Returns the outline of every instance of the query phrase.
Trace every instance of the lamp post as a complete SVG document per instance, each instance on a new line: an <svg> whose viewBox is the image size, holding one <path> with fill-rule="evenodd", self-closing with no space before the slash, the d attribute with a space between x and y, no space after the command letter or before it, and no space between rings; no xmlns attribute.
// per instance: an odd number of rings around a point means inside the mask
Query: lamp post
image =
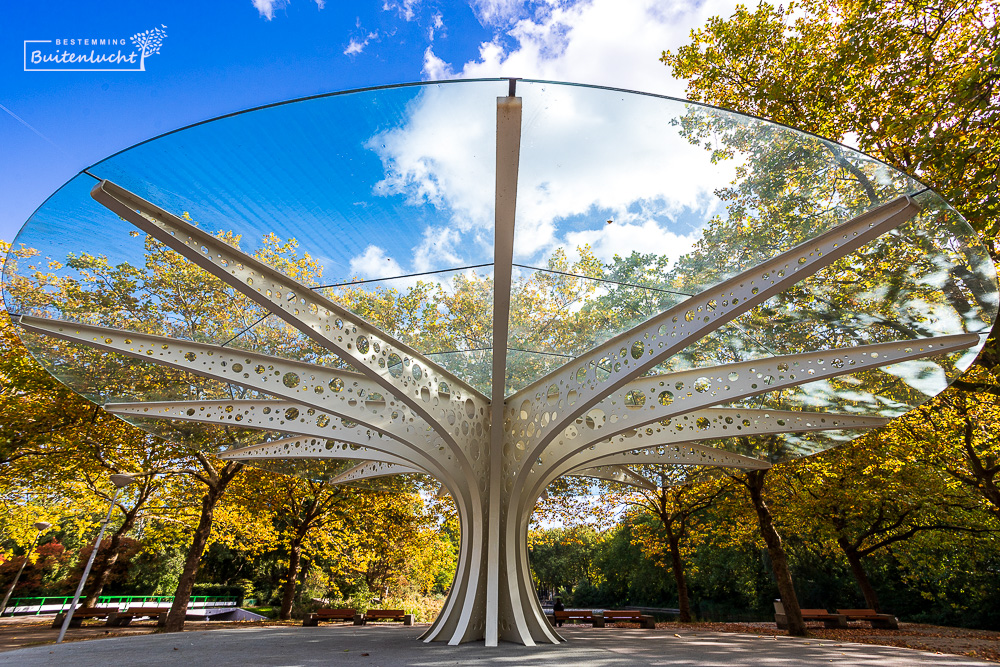
<svg viewBox="0 0 1000 667"><path fill-rule="evenodd" d="M5 611L8 602L17 584L25 566L30 556L40 537L41 533L51 527L51 524L47 522L37 522L32 525L38 531L28 550L20 567L15 577L0 606L0 616Z"/></svg>
<svg viewBox="0 0 1000 667"><path fill-rule="evenodd" d="M107 516L102 522L101 528L96 542L93 548L75 593L73 601L66 613L56 643L61 643L69 626L99 548L107 525L110 520L114 507L114 503L120 490L133 482L136 476L127 474L114 474L110 476L110 480L116 488L110 500Z"/></svg>

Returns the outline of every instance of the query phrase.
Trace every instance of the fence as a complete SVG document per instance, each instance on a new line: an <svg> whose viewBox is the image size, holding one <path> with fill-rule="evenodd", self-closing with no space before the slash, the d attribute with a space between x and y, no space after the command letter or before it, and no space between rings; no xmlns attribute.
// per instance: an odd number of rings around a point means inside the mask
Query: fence
<svg viewBox="0 0 1000 667"><path fill-rule="evenodd" d="M56 613L67 610L72 602L72 596L52 596L46 597L12 598L6 608L0 611L0 615L34 615ZM100 596L96 605L99 608L116 608L124 612L129 606L157 607L169 608L175 596ZM191 596L188 608L236 607L238 599L234 596Z"/></svg>

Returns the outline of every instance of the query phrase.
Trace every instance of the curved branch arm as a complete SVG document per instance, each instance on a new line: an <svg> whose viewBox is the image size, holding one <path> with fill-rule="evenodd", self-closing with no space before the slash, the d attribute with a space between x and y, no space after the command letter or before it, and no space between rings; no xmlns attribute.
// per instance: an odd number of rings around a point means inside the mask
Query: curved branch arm
<svg viewBox="0 0 1000 667"><path fill-rule="evenodd" d="M456 453L462 449L449 424L457 419L474 427L488 423L488 399L466 383L348 310L212 235L105 179L95 186L90 193L94 199L138 228L280 317L337 355L406 404L430 424ZM446 383L451 390L447 396L437 393L441 383Z"/></svg>
<svg viewBox="0 0 1000 667"><path fill-rule="evenodd" d="M525 471L525 491L521 497L523 503L532 505L542 490L553 480L573 469L606 457L638 449L715 439L788 433L871 428L881 426L888 422L888 418L793 411L718 408L698 411L645 428L612 437L581 451L560 447L558 443L541 457L537 463ZM707 460L701 465L716 465Z"/></svg>
<svg viewBox="0 0 1000 667"><path fill-rule="evenodd" d="M736 454L717 448L684 442L672 445L657 446L604 456L588 461L572 471L591 466L615 465L624 466L669 465L730 467L744 469L768 469L772 465L766 461Z"/></svg>
<svg viewBox="0 0 1000 667"><path fill-rule="evenodd" d="M438 444L440 440L423 420L418 419L410 409L393 398L372 401L367 398L376 395L381 396L382 387L362 375L336 370L249 351L79 323L25 316L20 318L20 324L31 331L157 364L193 373L199 376L240 385L362 423L381 432L429 446L431 442Z"/></svg>
<svg viewBox="0 0 1000 667"><path fill-rule="evenodd" d="M218 454L218 458L225 460L246 461L276 459L310 459L315 458L377 461L407 465L411 463L402 457L366 447L360 447L349 443L312 437L297 436L229 450Z"/></svg>
<svg viewBox="0 0 1000 667"><path fill-rule="evenodd" d="M600 466L580 467L566 473L566 476L585 477L605 480L653 491L657 490L658 486L640 474L618 465L598 465Z"/></svg>
<svg viewBox="0 0 1000 667"><path fill-rule="evenodd" d="M526 460L532 461L568 426L607 396L686 347L756 306L852 252L916 215L920 208L913 198L904 196L867 212L696 295L584 354L508 398L506 404L515 430L526 429L534 421ZM554 397L556 405L549 404L548 397Z"/></svg>
<svg viewBox="0 0 1000 667"><path fill-rule="evenodd" d="M367 479L404 474L430 474L416 466L374 461L366 461L348 469L331 479L331 484L340 484Z"/></svg>
<svg viewBox="0 0 1000 667"><path fill-rule="evenodd" d="M591 436L577 443L582 449L599 440L648 424L695 410L826 379L852 374L909 360L919 359L969 348L977 344L981 339L979 334L963 334L936 338L893 342L775 357L641 378L629 383L600 402L590 413L601 412Z"/></svg>
<svg viewBox="0 0 1000 667"><path fill-rule="evenodd" d="M222 400L203 401L149 402L106 404L104 408L111 414L235 426L243 428L269 430L313 437L319 440L332 440L385 452L415 463L434 457L409 443L386 436L372 429L349 423L339 417L309 409L306 405L283 401L251 400L226 401Z"/></svg>

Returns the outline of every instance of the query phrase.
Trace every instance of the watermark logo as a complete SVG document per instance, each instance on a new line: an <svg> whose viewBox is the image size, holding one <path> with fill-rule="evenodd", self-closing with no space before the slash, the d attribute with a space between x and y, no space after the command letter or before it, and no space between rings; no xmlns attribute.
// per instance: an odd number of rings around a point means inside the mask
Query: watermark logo
<svg viewBox="0 0 1000 667"><path fill-rule="evenodd" d="M76 38L60 38L52 40L24 40L24 71L64 72L83 71L118 72L146 70L146 58L159 53L164 40L167 36L166 25L162 25L136 34L129 38Z"/></svg>

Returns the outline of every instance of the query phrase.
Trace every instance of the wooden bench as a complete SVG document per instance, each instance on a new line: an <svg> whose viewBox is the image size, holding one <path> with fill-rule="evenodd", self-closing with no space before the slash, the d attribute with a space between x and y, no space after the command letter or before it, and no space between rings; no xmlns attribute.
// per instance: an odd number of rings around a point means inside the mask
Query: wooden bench
<svg viewBox="0 0 1000 667"><path fill-rule="evenodd" d="M823 622L825 627L830 628L848 628L848 619L846 615L842 614L831 614L825 609L800 609L804 621L819 621ZM775 602L775 621L778 629L788 629L787 617L780 602Z"/></svg>
<svg viewBox="0 0 1000 667"><path fill-rule="evenodd" d="M364 615L362 625L367 624L368 621L402 621L404 626L412 626L414 622L414 614L407 614L402 610L368 610Z"/></svg>
<svg viewBox="0 0 1000 667"><path fill-rule="evenodd" d="M603 625L609 623L626 622L639 624L642 629L655 629L655 620L652 616L644 615L639 610L605 610L602 614Z"/></svg>
<svg viewBox="0 0 1000 667"><path fill-rule="evenodd" d="M364 616L357 613L354 608L325 608L319 610L315 613L311 614L303 620L303 627L317 627L320 621L351 621L355 625L364 625Z"/></svg>
<svg viewBox="0 0 1000 667"><path fill-rule="evenodd" d="M865 621L869 622L872 628L890 629L899 630L897 617L890 614L881 614L872 609L837 609L838 614L846 615L849 621Z"/></svg>
<svg viewBox="0 0 1000 667"><path fill-rule="evenodd" d="M585 621L591 623L596 627L603 627L604 621L602 617L598 616L595 617L592 611L588 610L568 610L564 611L554 611L552 619L553 625L563 622L576 621Z"/></svg>
<svg viewBox="0 0 1000 667"><path fill-rule="evenodd" d="M79 608L74 611L68 627L77 628L81 627L82 621L88 618L95 618L106 619L105 626L111 627L128 625L132 617L128 614L122 614L116 609L85 609ZM53 629L60 629L66 616L66 612L61 612L56 615L51 627Z"/></svg>
<svg viewBox="0 0 1000 667"><path fill-rule="evenodd" d="M167 616L170 610L169 608L159 607L139 607L131 606L126 611L129 617L122 625L129 625L134 618L141 617L145 617L151 620L156 620L158 627L162 627L166 625Z"/></svg>

